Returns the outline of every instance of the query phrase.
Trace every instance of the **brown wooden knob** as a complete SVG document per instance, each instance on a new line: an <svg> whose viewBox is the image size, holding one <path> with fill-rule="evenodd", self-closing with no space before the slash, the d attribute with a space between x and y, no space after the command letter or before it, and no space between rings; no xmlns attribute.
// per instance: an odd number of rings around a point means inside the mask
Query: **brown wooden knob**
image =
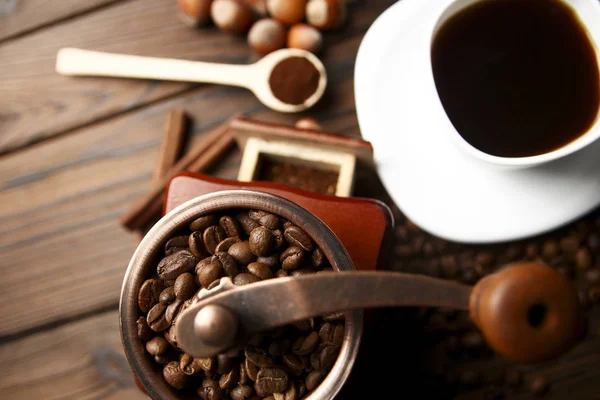
<svg viewBox="0 0 600 400"><path fill-rule="evenodd" d="M471 317L481 330L488 342L496 352L515 361L523 363L540 363L559 356L575 344L581 332L582 322L577 295L574 287L561 273L541 263L525 262L512 264L483 279L474 287L469 300L469 306Z"/></svg>

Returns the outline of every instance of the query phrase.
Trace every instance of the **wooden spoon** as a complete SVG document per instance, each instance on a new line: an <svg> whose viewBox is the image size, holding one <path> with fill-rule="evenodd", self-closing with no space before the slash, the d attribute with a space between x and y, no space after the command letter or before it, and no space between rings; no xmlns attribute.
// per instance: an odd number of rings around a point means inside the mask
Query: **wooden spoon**
<svg viewBox="0 0 600 400"><path fill-rule="evenodd" d="M301 112L313 106L323 96L327 83L327 77L325 69L321 61L311 53L300 49L282 49L269 54L254 64L244 65L221 64L164 58L160 58L108 53L72 48L63 48L58 51L56 63L56 72L65 75L104 76L162 80L196 82L210 83L242 87L251 90L263 104L272 109L280 112L291 113ZM269 83L269 79L274 68L282 61L291 57L303 57L312 63L320 75L318 86L315 92L301 104L296 105L286 103L275 97Z"/></svg>
<svg viewBox="0 0 600 400"><path fill-rule="evenodd" d="M392 272L329 272L263 281L245 286L234 286L228 278L222 278L214 292L200 291L197 302L179 315L176 323L178 344L186 353L201 357L210 357L223 351L239 340L240 332L247 336L292 322L320 315L359 308L413 306L443 307L469 310L472 319L481 330L489 345L498 353L514 361L527 364L544 362L560 356L575 344L581 333L582 321L577 294L572 284L559 272L545 265L531 262L524 262L510 265L482 279L473 287L455 282L418 275Z"/></svg>

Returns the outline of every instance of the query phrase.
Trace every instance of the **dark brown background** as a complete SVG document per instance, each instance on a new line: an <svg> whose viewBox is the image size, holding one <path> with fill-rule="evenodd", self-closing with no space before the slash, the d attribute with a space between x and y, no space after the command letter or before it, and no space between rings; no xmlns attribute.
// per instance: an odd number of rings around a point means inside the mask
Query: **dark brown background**
<svg viewBox="0 0 600 400"><path fill-rule="evenodd" d="M94 78L65 78L53 72L57 49L67 46L142 55L237 63L255 61L244 40L212 30L192 30L177 20L172 0L20 0L14 14L0 18L0 239L0 273L3 277L0 310L3 320L0 326L0 397L15 399L143 399L126 370L118 332L118 297L125 268L136 243L136 237L124 231L116 221L149 187L167 113L173 107L184 107L195 119L194 140L201 140L203 133L240 111L255 119L293 124L298 117L268 111L248 92L240 89L189 84ZM471 399L500 398L531 399L526 383L542 370L552 384L548 399L600 399L600 343L597 307L584 344L559 361L532 369L522 367L526 384L510 390L489 383L467 387L446 384L444 375L436 376L428 361L431 348L446 336L429 332L417 309L378 311L349 389L372 393L367 398L412 398L423 397ZM319 120L327 131L359 136L353 93L353 69L356 51L364 34L375 18L395 1L389 0L360 0L351 12L351 21L344 29L327 34L323 58L331 80L325 99L307 114ZM450 369L468 367L484 372L514 368L498 358L489 356L451 361ZM381 185L367 170L360 171L355 195L387 199ZM211 173L220 177L235 178L241 155L236 150ZM394 269L425 272L418 260L397 257L390 264ZM354 398L355 391L345 390L347 398Z"/></svg>

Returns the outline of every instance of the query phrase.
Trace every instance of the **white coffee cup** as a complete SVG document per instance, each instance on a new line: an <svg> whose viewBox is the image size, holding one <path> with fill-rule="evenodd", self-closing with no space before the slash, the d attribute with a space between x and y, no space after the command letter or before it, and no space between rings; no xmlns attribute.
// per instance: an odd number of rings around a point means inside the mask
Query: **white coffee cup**
<svg viewBox="0 0 600 400"><path fill-rule="evenodd" d="M535 166L559 159L576 152L596 141L600 136L600 115L597 116L595 121L586 132L576 139L557 149L538 155L522 157L504 157L492 155L479 150L464 139L456 129L444 111L445 118L442 118L445 131L449 132L452 141L467 155L487 164L505 168L523 168ZM596 51L596 57L600 66L600 2L596 0L560 0L572 8L578 17ZM439 16L436 23L430 33L430 43L432 43L436 34L447 20L465 8L486 0L442 0L447 4L439 8ZM431 78L433 81L433 71L430 57L428 66ZM438 95L435 101L443 111L443 105Z"/></svg>

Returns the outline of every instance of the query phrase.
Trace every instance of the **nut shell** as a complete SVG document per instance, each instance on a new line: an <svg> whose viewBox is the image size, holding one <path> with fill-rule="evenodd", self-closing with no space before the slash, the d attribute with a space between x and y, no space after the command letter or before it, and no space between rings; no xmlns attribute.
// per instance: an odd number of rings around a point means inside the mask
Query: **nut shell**
<svg viewBox="0 0 600 400"><path fill-rule="evenodd" d="M291 25L303 21L305 17L306 8L307 4L307 0L267 0L267 8L270 15L274 18L285 24Z"/></svg>
<svg viewBox="0 0 600 400"><path fill-rule="evenodd" d="M210 15L211 6L214 0L177 0L178 14L179 18L185 23L189 25L196 26L205 25L209 23L211 18Z"/></svg>
<svg viewBox="0 0 600 400"><path fill-rule="evenodd" d="M306 7L306 19L309 24L319 29L323 29L324 30L336 28L344 22L347 13L346 4L344 1L336 0L310 0Z"/></svg>
<svg viewBox="0 0 600 400"><path fill-rule="evenodd" d="M292 26L287 35L287 46L290 48L295 48L305 50L316 54L322 49L323 43L323 38L321 32L316 28L307 24L300 23Z"/></svg>
<svg viewBox="0 0 600 400"><path fill-rule="evenodd" d="M258 21L253 25L248 34L248 44L259 53L266 54L282 48L285 46L286 38L285 26L280 22L271 18L267 18Z"/></svg>
<svg viewBox="0 0 600 400"><path fill-rule="evenodd" d="M252 23L253 19L252 13L248 5L241 0L214 0L211 7L211 16L213 21L218 28L224 31L237 34L242 34L248 31Z"/></svg>

